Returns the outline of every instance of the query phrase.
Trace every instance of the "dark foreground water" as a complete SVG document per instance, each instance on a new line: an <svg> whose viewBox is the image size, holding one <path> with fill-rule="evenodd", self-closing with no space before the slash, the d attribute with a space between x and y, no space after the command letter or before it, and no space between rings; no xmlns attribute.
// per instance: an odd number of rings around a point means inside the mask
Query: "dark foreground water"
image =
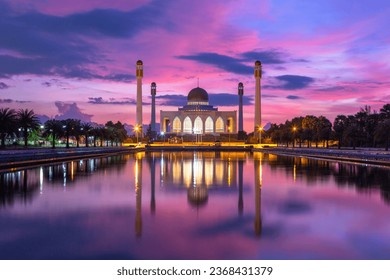
<svg viewBox="0 0 390 280"><path fill-rule="evenodd" d="M390 259L390 169L384 168L279 156L257 153L178 152L174 153L140 153L132 155L76 161L31 169L0 174L0 259Z"/></svg>

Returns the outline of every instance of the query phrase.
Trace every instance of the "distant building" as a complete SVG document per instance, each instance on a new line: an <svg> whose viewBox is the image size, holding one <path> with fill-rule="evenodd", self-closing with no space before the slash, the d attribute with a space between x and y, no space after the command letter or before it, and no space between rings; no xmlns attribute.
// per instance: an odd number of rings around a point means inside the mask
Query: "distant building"
<svg viewBox="0 0 390 280"><path fill-rule="evenodd" d="M174 133L180 135L194 134L211 135L218 135L222 133L237 133L237 111L220 111L215 107L209 104L209 97L207 92L202 88L198 87L193 89L188 93L187 104L175 111L160 111L160 128L162 133Z"/></svg>

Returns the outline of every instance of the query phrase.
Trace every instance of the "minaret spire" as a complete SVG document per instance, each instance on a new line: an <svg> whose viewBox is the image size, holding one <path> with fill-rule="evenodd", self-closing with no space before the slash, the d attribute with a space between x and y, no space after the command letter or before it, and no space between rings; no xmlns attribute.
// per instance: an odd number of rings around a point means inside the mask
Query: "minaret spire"
<svg viewBox="0 0 390 280"><path fill-rule="evenodd" d="M243 129L243 101L244 87L242 82L241 81L238 85L239 104L238 129L238 139L243 140L245 137Z"/></svg>
<svg viewBox="0 0 390 280"><path fill-rule="evenodd" d="M261 124L261 87L262 69L262 65L260 61L256 61L255 64L254 70L255 84L256 85L255 90L255 113L254 128L254 132L256 136L257 132L260 135L262 127ZM260 137L259 135L259 139L260 141Z"/></svg>
<svg viewBox="0 0 390 280"><path fill-rule="evenodd" d="M151 111L151 127L152 137L155 137L156 135L156 113L155 104L156 88L156 84L157 83L153 82L151 84L151 94L152 98Z"/></svg>
<svg viewBox="0 0 390 280"><path fill-rule="evenodd" d="M137 133L140 132L141 137L143 136L142 127L143 122L142 121L142 88L143 68L143 62L139 59L136 64L136 69L137 89L137 96L136 115L136 129Z"/></svg>

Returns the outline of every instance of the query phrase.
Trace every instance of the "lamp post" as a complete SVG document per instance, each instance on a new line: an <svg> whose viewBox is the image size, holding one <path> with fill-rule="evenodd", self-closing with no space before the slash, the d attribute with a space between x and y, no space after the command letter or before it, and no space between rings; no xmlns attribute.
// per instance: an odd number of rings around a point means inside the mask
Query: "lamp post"
<svg viewBox="0 0 390 280"><path fill-rule="evenodd" d="M138 145L138 133L139 128L137 124L134 129L136 134L136 139L137 141L136 141Z"/></svg>
<svg viewBox="0 0 390 280"><path fill-rule="evenodd" d="M261 144L261 136L262 138L261 132L262 134L263 127L259 126L258 130L259 134L259 144Z"/></svg>
<svg viewBox="0 0 390 280"><path fill-rule="evenodd" d="M295 148L295 134L297 129L294 125L293 130L293 148Z"/></svg>

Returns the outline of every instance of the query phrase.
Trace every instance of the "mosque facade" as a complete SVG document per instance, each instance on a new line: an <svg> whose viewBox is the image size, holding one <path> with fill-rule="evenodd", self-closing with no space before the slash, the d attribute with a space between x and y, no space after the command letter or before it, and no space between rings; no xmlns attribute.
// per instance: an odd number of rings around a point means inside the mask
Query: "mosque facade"
<svg viewBox="0 0 390 280"><path fill-rule="evenodd" d="M169 134L170 133L178 135L196 134L207 135L217 135L229 133L237 133L237 111L219 111L217 107L209 104L209 97L207 91L201 87L196 87L189 92L187 98L187 104L182 107L179 107L177 111L168 111L160 110L160 126L161 132Z"/></svg>

